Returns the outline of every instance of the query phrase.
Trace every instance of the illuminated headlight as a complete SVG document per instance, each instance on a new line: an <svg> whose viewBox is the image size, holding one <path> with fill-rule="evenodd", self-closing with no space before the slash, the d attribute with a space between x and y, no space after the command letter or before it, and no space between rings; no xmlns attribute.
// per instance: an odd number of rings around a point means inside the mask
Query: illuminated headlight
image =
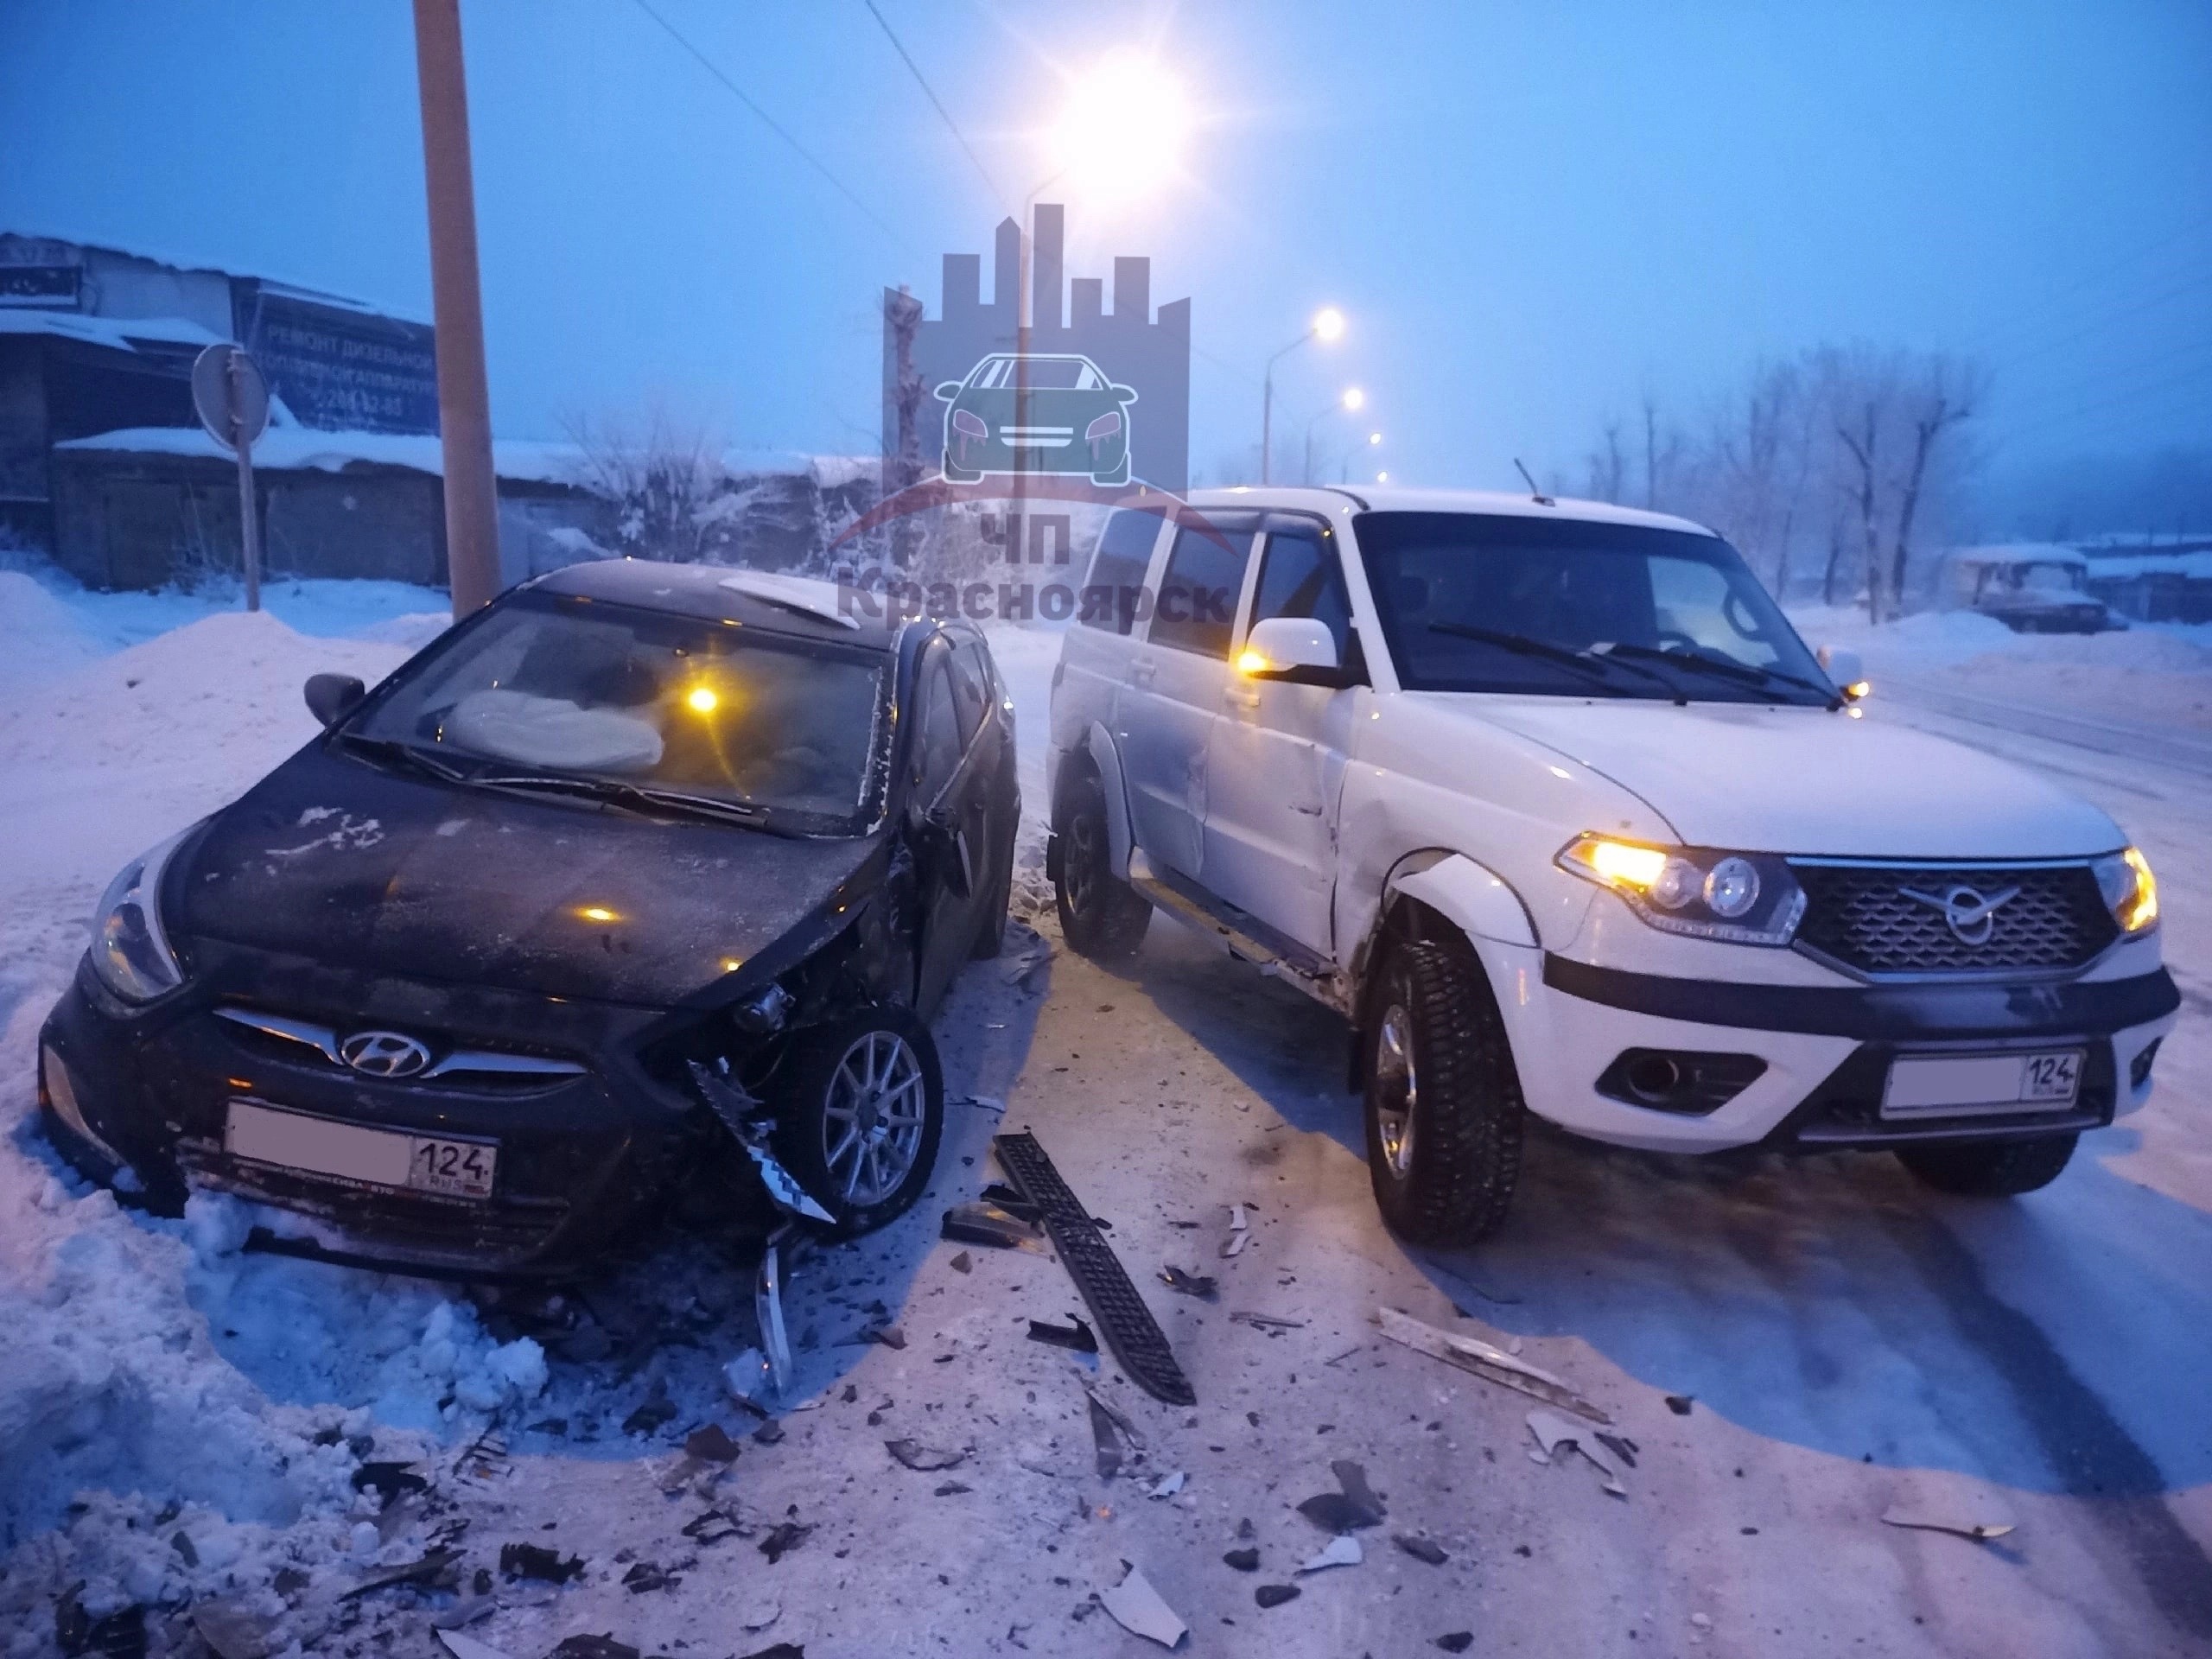
<svg viewBox="0 0 2212 1659"><path fill-rule="evenodd" d="M181 986L183 972L168 939L159 909L159 889L165 865L188 830L126 865L109 886L94 916L89 956L95 973L109 989L126 1001L144 1003Z"/></svg>
<svg viewBox="0 0 2212 1659"><path fill-rule="evenodd" d="M1656 847L1586 832L1569 843L1556 857L1560 868L1618 893L1643 921L1659 930L1712 939L1775 946L1789 944L1806 906L1803 893L1783 860L1774 855L1701 849Z"/></svg>
<svg viewBox="0 0 2212 1659"><path fill-rule="evenodd" d="M2095 861L2094 868L2102 897L2125 934L2133 935L2148 931L2158 922L2159 909L2156 880L2145 856L2133 846Z"/></svg>

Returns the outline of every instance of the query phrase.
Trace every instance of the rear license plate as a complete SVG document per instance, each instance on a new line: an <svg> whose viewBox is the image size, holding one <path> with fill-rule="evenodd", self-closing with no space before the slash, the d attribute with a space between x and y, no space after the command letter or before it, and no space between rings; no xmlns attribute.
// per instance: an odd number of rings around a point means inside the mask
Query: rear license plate
<svg viewBox="0 0 2212 1659"><path fill-rule="evenodd" d="M385 1187L420 1191L476 1199L491 1197L498 1149L489 1143L378 1129L272 1108L244 1099L228 1103L225 1150L235 1157L294 1170Z"/></svg>
<svg viewBox="0 0 2212 1659"><path fill-rule="evenodd" d="M1892 1061L1882 1106L1882 1116L1890 1118L2065 1109L2076 1103L2084 1052L2073 1050L1968 1056L1909 1056Z"/></svg>

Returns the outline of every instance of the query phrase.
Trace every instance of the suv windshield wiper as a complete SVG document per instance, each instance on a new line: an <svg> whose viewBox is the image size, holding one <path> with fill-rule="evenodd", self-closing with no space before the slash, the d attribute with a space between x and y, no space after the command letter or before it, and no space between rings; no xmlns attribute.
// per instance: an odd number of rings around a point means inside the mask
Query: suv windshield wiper
<svg viewBox="0 0 2212 1659"><path fill-rule="evenodd" d="M1455 621L1440 620L1427 623L1429 631L1493 645L1514 653L1557 662L1580 671L1613 696L1631 695L1621 689L1604 670L1610 661L1607 658L1516 633L1491 630ZM1673 696L1676 690L1661 676L1632 662L1623 660L1609 664L1625 669L1662 686Z"/></svg>
<svg viewBox="0 0 2212 1659"><path fill-rule="evenodd" d="M1839 706L1837 694L1831 689L1774 668L1745 663L1732 658L1711 655L1700 651L1662 648L1618 641L1609 646L1607 655L1622 655L1700 669L1710 674L1763 689L1783 683L1813 692L1831 707Z"/></svg>
<svg viewBox="0 0 2212 1659"><path fill-rule="evenodd" d="M615 780L551 773L486 774L465 775L462 781L482 787L571 794L643 810L672 811L758 826L766 817L766 809L759 805Z"/></svg>
<svg viewBox="0 0 2212 1659"><path fill-rule="evenodd" d="M374 737L340 730L335 739L349 748L418 770L448 782L469 782L469 773L419 748L395 739Z"/></svg>

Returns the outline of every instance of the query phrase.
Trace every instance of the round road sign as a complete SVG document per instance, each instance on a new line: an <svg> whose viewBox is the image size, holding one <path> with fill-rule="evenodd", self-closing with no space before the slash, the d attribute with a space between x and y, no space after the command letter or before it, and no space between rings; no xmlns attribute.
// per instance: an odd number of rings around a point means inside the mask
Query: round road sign
<svg viewBox="0 0 2212 1659"><path fill-rule="evenodd" d="M205 348L194 362L191 379L194 409L204 427L218 442L235 451L242 445L250 447L265 429L268 422L270 395L266 381L257 365L241 347L222 342Z"/></svg>

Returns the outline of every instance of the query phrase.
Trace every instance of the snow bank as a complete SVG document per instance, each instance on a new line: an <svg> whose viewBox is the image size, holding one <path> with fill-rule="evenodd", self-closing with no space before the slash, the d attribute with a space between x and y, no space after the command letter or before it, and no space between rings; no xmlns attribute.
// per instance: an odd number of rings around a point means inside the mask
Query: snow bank
<svg viewBox="0 0 2212 1659"><path fill-rule="evenodd" d="M21 687L49 681L78 668L101 653L103 648L76 611L28 573L0 569L0 697L5 697Z"/></svg>

